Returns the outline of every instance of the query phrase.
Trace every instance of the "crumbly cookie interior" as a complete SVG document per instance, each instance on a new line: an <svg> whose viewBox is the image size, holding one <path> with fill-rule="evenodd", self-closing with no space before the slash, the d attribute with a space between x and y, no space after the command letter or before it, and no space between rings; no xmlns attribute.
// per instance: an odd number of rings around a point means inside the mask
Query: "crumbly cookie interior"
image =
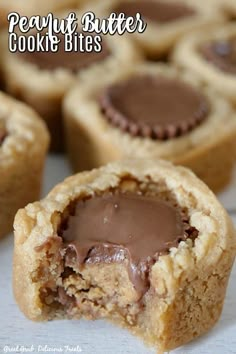
<svg viewBox="0 0 236 354"><path fill-rule="evenodd" d="M62 230L68 217L72 214L75 207L76 201L73 201L65 210L62 215L54 215L54 221L57 226L57 235L51 236L43 245L38 248L38 251L46 250L47 256L47 264L41 264L36 277L35 281L41 280L39 291L44 312L50 317L55 317L79 318L82 316L88 319L108 318L132 328L136 331L143 331L144 328L149 328L149 316L146 309L147 302L150 312L150 304L153 300L155 294L155 290L151 284L145 293L141 297L134 287L130 280L127 268L127 259L120 263L97 263L93 264L87 263L79 266L75 250L71 249L63 250ZM165 189L164 183L158 186L151 182L140 182L130 177L128 177L122 180L118 188L107 191L105 193L138 193L143 195L155 197L169 203L175 207L181 209L187 242L194 244L194 240L198 235L198 230L190 225L189 217L187 208L181 207L178 204L173 193ZM55 249L60 250L60 253L55 253ZM151 267L149 271L151 275Z"/></svg>

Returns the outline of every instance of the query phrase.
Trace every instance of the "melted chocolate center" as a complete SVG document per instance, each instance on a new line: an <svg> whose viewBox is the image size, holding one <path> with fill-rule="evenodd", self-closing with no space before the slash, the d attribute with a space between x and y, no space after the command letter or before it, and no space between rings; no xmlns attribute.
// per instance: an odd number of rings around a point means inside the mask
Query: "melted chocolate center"
<svg viewBox="0 0 236 354"><path fill-rule="evenodd" d="M229 40L215 41L217 42L208 43L201 46L200 51L203 56L206 60L210 62L218 68L223 71L230 74L236 75L236 37L234 37Z"/></svg>
<svg viewBox="0 0 236 354"><path fill-rule="evenodd" d="M36 52L31 52L27 51L23 53L18 53L24 60L36 65L43 70L53 70L59 68L64 68L69 70L73 72L76 72L87 67L104 60L110 55L110 51L103 38L102 47L102 52L98 53L94 51L89 52L75 51L67 52L64 50L65 46L64 41L64 35L58 36L58 38L62 40L58 46L58 52L42 52L44 51Z"/></svg>
<svg viewBox="0 0 236 354"><path fill-rule="evenodd" d="M180 1L172 2L165 1L143 0L139 0L130 2L124 1L120 3L114 8L112 12L118 13L125 13L126 16L130 16L135 17L137 13L141 13L142 17L153 22L162 23L175 21L195 14L195 10Z"/></svg>
<svg viewBox="0 0 236 354"><path fill-rule="evenodd" d="M192 129L207 117L209 110L209 106L207 101L203 95L192 87L181 81L176 79L171 79L159 76L143 75L145 76L137 76L109 87L102 96L101 101L101 106L106 118L115 125L128 132L135 135L150 137L154 139L167 139L181 135Z"/></svg>
<svg viewBox="0 0 236 354"><path fill-rule="evenodd" d="M148 277L150 268L160 255L168 253L171 247L177 247L179 242L188 238L190 233L186 233L184 224L180 210L174 207L169 203L153 197L144 196L136 194L123 194L109 194L102 196L97 196L91 199L77 202L74 213L67 220L63 230L60 233L64 241L65 248L70 252L72 250L76 252L76 256L78 264L87 263L101 263L123 262L127 259L129 275L137 291L143 294L147 289L149 284Z"/></svg>

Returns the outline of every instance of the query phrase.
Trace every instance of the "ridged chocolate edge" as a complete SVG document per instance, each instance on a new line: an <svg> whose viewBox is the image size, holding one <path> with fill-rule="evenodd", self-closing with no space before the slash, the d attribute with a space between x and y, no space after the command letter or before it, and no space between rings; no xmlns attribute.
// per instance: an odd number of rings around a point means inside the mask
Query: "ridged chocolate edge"
<svg viewBox="0 0 236 354"><path fill-rule="evenodd" d="M103 113L106 119L114 126L119 128L123 131L128 133L135 137L150 138L154 140L166 140L182 136L196 127L203 121L205 120L209 110L207 103L204 101L201 106L198 112L192 118L187 121L180 122L176 122L176 125L170 124L164 127L162 126L156 125L152 127L146 124L139 124L136 122L131 121L127 118L121 113L113 107L108 90L103 93L99 100L100 105Z"/></svg>

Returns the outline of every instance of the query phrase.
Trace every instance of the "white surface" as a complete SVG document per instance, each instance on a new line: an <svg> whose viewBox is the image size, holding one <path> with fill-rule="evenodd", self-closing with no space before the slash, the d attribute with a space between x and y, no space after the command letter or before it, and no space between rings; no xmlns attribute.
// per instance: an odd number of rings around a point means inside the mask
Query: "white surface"
<svg viewBox="0 0 236 354"><path fill-rule="evenodd" d="M76 353L81 352L85 354L148 354L155 353L155 350L146 348L139 339L135 338L126 331L113 326L109 323L102 321L88 322L90 321L58 321L46 323L34 323L24 318L14 301L12 293L11 282L13 241L13 237L9 236L0 241L0 265L1 269L0 278L0 353L9 352L18 353L27 351L35 353L67 353L71 352ZM235 264L231 277L223 312L221 319L214 329L206 335L192 343L174 351L173 354L236 354L236 266ZM67 162L63 158L57 157L49 157L47 163L44 190L44 195L57 183L64 179L70 172ZM236 210L236 176L232 186L219 196L227 209ZM232 215L236 225L236 213ZM25 346L22 348L15 346Z"/></svg>

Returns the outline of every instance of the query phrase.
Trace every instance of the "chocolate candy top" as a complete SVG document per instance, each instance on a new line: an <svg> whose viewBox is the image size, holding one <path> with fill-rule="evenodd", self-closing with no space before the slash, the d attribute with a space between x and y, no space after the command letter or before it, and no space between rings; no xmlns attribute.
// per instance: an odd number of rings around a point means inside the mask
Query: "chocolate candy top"
<svg viewBox="0 0 236 354"><path fill-rule="evenodd" d="M159 23L163 23L175 21L195 14L195 10L187 5L180 1L176 0L176 2L169 2L165 0L160 1L148 0L137 0L130 2L124 1L120 3L114 8L113 7L112 12L119 13L124 13L128 16L135 17L137 13L141 13L142 17L153 22Z"/></svg>
<svg viewBox="0 0 236 354"><path fill-rule="evenodd" d="M99 263L124 262L125 258L128 262L128 269L130 278L138 292L142 294L147 290L148 284L148 274L150 267L161 254L166 254L171 247L176 247L181 240L184 240L190 236L185 232L185 228L181 213L179 209L174 207L170 204L157 198L135 194L119 194L109 194L101 196L96 196L87 200L77 202L73 215L69 216L61 233L66 249L71 249L76 250L77 260L80 264L85 263Z"/></svg>
<svg viewBox="0 0 236 354"><path fill-rule="evenodd" d="M23 53L18 53L18 55L26 61L33 64L37 65L40 69L45 70L54 70L60 68L64 68L69 70L73 72L76 72L106 59L110 54L109 49L104 39L102 43L102 52L98 53L94 51L89 52L75 51L74 50L70 52L64 50L64 35L58 35L58 37L61 41L58 47L59 48L57 52L42 52L44 51L37 52L31 52L27 51Z"/></svg>
<svg viewBox="0 0 236 354"><path fill-rule="evenodd" d="M215 41L210 43L205 44L200 47L200 51L203 56L206 60L210 62L218 68L223 71L230 74L236 75L236 37L233 37L232 39L226 40Z"/></svg>
<svg viewBox="0 0 236 354"><path fill-rule="evenodd" d="M139 75L128 79L128 80L117 83L107 88L100 100L101 106L105 117L113 124L135 136L149 137L153 139L166 139L175 137L183 134L191 130L207 117L209 110L209 106L205 97L199 92L188 84L176 79L172 79L161 76Z"/></svg>

